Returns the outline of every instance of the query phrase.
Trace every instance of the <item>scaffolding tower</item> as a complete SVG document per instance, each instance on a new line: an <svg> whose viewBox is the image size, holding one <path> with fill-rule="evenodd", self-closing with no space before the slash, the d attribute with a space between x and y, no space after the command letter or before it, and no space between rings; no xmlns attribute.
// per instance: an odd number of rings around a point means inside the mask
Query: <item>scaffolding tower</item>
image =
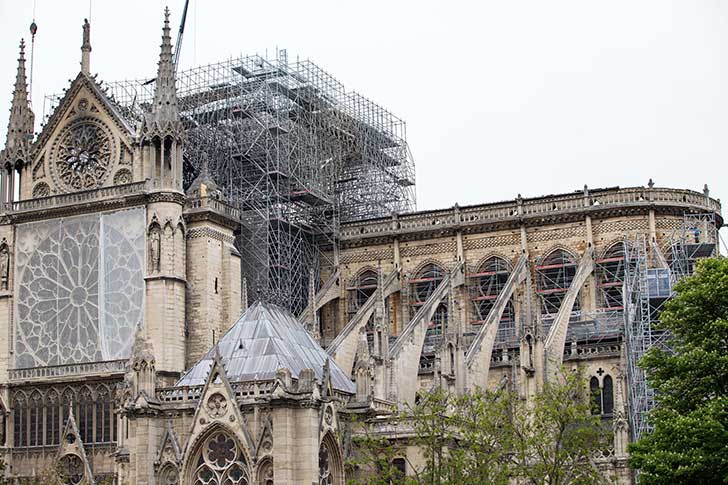
<svg viewBox="0 0 728 485"><path fill-rule="evenodd" d="M235 243L242 256L242 273L251 300L264 299L278 303L298 315L306 307L309 293L309 276L312 270L319 285L319 269L327 254L334 254L341 222L386 216L415 210L415 175L414 164L406 139L406 124L387 110L355 92L347 91L339 81L309 60L289 62L285 51L279 51L273 59L257 55L240 57L179 72L177 76L178 106L187 134L184 152L184 187L188 187L199 171L203 157L209 157L209 171L229 201L241 210L241 228ZM153 100L153 82L136 80L107 84L107 92L132 125L139 123ZM50 96L49 113L59 98Z"/></svg>
<svg viewBox="0 0 728 485"><path fill-rule="evenodd" d="M655 403L655 394L649 385L646 373L639 365L639 361L646 352L655 347L670 351L670 333L659 327L659 317L667 301L674 295L673 286L681 278L692 274L697 259L718 255L718 230L715 214L686 214L679 229L674 231L666 246L666 257L651 253L661 251L656 243L650 244L645 235L638 235L625 240L625 274L624 283L625 303L624 320L627 349L627 363L629 418L632 442L638 440L643 434L652 431L647 415Z"/></svg>

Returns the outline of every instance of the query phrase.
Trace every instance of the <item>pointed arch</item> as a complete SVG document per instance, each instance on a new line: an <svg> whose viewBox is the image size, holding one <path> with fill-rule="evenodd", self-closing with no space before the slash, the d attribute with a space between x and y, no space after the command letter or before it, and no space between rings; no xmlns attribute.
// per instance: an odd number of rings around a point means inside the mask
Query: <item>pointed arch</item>
<svg viewBox="0 0 728 485"><path fill-rule="evenodd" d="M256 481L257 485L274 485L274 474L273 459L269 457L264 459L258 464L256 474Z"/></svg>
<svg viewBox="0 0 728 485"><path fill-rule="evenodd" d="M436 290L447 275L446 265L433 260L426 260L418 266L418 270L413 275L409 282L410 318L414 316L420 308ZM445 299L437 305L427 328L423 350L420 357L420 369L428 370L432 368L434 357L434 353L440 346L443 334L447 326L449 310L447 300Z"/></svg>
<svg viewBox="0 0 728 485"><path fill-rule="evenodd" d="M170 462L166 462L161 466L159 473L159 481L160 485L180 485L179 475L179 471L176 465Z"/></svg>
<svg viewBox="0 0 728 485"><path fill-rule="evenodd" d="M217 422L212 424L199 435L189 446L186 462L184 466L183 483L203 483L207 485L251 485L251 460L245 448L232 429L225 425Z"/></svg>
<svg viewBox="0 0 728 485"><path fill-rule="evenodd" d="M319 483L322 485L343 485L344 479L343 456L338 441L331 432L327 432L324 436L320 443L319 452Z"/></svg>
<svg viewBox="0 0 728 485"><path fill-rule="evenodd" d="M482 259L474 272L468 275L468 282L470 297L474 307L476 319L472 322L476 327L484 324L499 295L503 290L513 268L511 263L508 259L497 253L492 253ZM496 336L495 345L516 344L515 311L512 296L507 303L500 320Z"/></svg>
<svg viewBox="0 0 728 485"><path fill-rule="evenodd" d="M371 266L366 266L358 271L350 280L347 286L347 312L348 316L347 320L350 321L358 311L376 291L379 284L379 272Z"/></svg>
<svg viewBox="0 0 728 485"><path fill-rule="evenodd" d="M602 388L602 397L603 407L602 411L605 416L612 416L614 409L614 398L613 381L611 375L605 375L603 379Z"/></svg>
<svg viewBox="0 0 728 485"><path fill-rule="evenodd" d="M599 293L598 305L605 310L624 310L623 289L623 285L625 274L625 248L623 240L619 240L609 245L602 253L601 257L596 260L596 266L597 286Z"/></svg>
<svg viewBox="0 0 728 485"><path fill-rule="evenodd" d="M61 402L59 393L55 388L51 388L46 394L44 403L45 413L45 445L55 445L59 444L60 430L62 429L61 406Z"/></svg>
<svg viewBox="0 0 728 485"><path fill-rule="evenodd" d="M547 251L535 267L537 278L537 291L542 302L541 311L541 316L545 334L548 334L549 329L574 278L575 278L579 259L570 249L563 246L558 245ZM580 311L580 302L577 296L571 311Z"/></svg>
<svg viewBox="0 0 728 485"><path fill-rule="evenodd" d="M13 421L14 447L27 446L28 439L28 427L27 423L28 417L28 399L25 393L20 390L16 390L13 395L13 403L12 407L13 411Z"/></svg>
<svg viewBox="0 0 728 485"><path fill-rule="evenodd" d="M592 415L598 415L602 414L602 407L601 392L598 379L596 376L592 376L589 383L591 400L591 411Z"/></svg>
<svg viewBox="0 0 728 485"><path fill-rule="evenodd" d="M43 403L43 398L39 390L35 389L30 395L29 404L28 428L29 432L28 441L28 446L35 446L42 445L43 441L43 430L42 425L43 419L42 415Z"/></svg>

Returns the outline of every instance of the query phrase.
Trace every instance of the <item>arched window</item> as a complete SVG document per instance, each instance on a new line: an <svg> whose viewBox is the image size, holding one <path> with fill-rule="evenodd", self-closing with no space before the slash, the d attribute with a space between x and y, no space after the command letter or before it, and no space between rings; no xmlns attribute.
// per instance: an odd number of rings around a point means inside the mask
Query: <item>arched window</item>
<svg viewBox="0 0 728 485"><path fill-rule="evenodd" d="M179 485L179 474L177 469L172 463L166 463L162 468L160 472L160 485Z"/></svg>
<svg viewBox="0 0 728 485"><path fill-rule="evenodd" d="M109 390L106 386L101 385L97 388L95 408L96 406L95 417L95 442L101 443L112 442L111 426L115 424L113 418L113 404Z"/></svg>
<svg viewBox="0 0 728 485"><path fill-rule="evenodd" d="M13 402L13 415L14 447L27 446L28 441L27 430L27 417L28 413L26 396L21 391L15 394Z"/></svg>
<svg viewBox="0 0 728 485"><path fill-rule="evenodd" d="M422 267L410 282L410 312L412 317L436 290L446 275L445 270L437 264L429 263ZM428 326L424 345L420 361L420 369L432 369L432 362L435 354L441 343L441 336L447 324L448 310L446 302L442 301L438 305Z"/></svg>
<svg viewBox="0 0 728 485"><path fill-rule="evenodd" d="M274 474L273 463L271 459L266 459L258 466L257 481L258 485L274 485Z"/></svg>
<svg viewBox="0 0 728 485"><path fill-rule="evenodd" d="M197 485L250 485L249 469L241 449L235 439L222 430L213 433L201 443L194 457L195 468L192 473L192 484Z"/></svg>
<svg viewBox="0 0 728 485"><path fill-rule="evenodd" d="M350 285L347 289L348 297L347 312L349 322L359 310L376 291L378 284L378 274L373 270L365 270L352 280ZM366 332L370 353L373 349L374 335L373 314L366 325Z"/></svg>
<svg viewBox="0 0 728 485"><path fill-rule="evenodd" d="M349 321L364 304L376 291L378 284L378 274L373 270L365 270L352 280L349 287L347 289L348 299L347 314L348 312Z"/></svg>
<svg viewBox="0 0 728 485"><path fill-rule="evenodd" d="M611 376L607 375L603 378L602 394L603 410L603 414L607 416L612 416L614 407L613 386L613 382Z"/></svg>
<svg viewBox="0 0 728 485"><path fill-rule="evenodd" d="M29 410L29 437L28 446L35 446L42 445L43 434L42 425L42 395L36 390L31 394Z"/></svg>
<svg viewBox="0 0 728 485"><path fill-rule="evenodd" d="M599 385L599 381L597 377L591 377L590 382L591 409L592 415L598 415L602 414L602 407L601 390Z"/></svg>
<svg viewBox="0 0 728 485"><path fill-rule="evenodd" d="M53 389L46 393L45 404L45 429L46 433L45 442L46 445L54 445L59 444L60 429L62 425L60 414L60 400L57 391Z"/></svg>
<svg viewBox="0 0 728 485"><path fill-rule="evenodd" d="M542 302L541 314L544 330L548 331L575 276L577 268L577 264L571 254L562 249L556 249L547 255L536 269L537 275L538 293ZM580 311L579 298L577 296L571 312Z"/></svg>
<svg viewBox="0 0 728 485"><path fill-rule="evenodd" d="M94 404L91 391L89 388L85 387L81 390L78 405L78 409L77 422L81 439L85 443L89 443L93 442L93 418Z"/></svg>
<svg viewBox="0 0 728 485"><path fill-rule="evenodd" d="M328 434L321 443L319 450L319 485L341 485L342 481L343 471L339 453L335 441Z"/></svg>
<svg viewBox="0 0 728 485"><path fill-rule="evenodd" d="M592 406L592 415L600 415L604 417L612 417L614 408L613 383L612 377L608 375L604 375L601 385L598 378L594 376L590 378L590 393ZM603 373L603 370L598 371Z"/></svg>
<svg viewBox="0 0 728 485"><path fill-rule="evenodd" d="M599 304L602 309L609 310L622 310L624 307L622 291L625 272L625 259L624 244L620 242L613 245L604 253L603 257L596 261L597 267L597 284L599 291Z"/></svg>
<svg viewBox="0 0 728 485"><path fill-rule="evenodd" d="M477 272L469 275L470 283L470 295L475 307L476 320L471 323L482 325L486 320L498 297L505 286L510 274L510 267L505 259L497 257L490 257L478 268ZM512 297L508 302L500 320L496 340L496 345L515 343L516 335L513 301Z"/></svg>

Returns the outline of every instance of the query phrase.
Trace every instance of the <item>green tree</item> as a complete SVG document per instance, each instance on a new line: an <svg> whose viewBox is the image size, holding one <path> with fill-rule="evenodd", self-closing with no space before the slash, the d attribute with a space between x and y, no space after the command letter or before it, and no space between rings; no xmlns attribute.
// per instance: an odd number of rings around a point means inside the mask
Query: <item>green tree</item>
<svg viewBox="0 0 728 485"><path fill-rule="evenodd" d="M647 374L649 383L656 392L656 406L648 418L654 430L629 446L630 465L640 471L640 481L646 484L711 483L728 483L728 258L714 258L699 261L693 275L683 279L675 285L676 296L667 303L660 317L660 326L671 332L671 351L654 347L642 358L640 365Z"/></svg>
<svg viewBox="0 0 728 485"><path fill-rule="evenodd" d="M517 402L512 414L513 456L515 473L520 479L535 485L572 485L601 483L605 478L592 462L593 455L605 446L609 437L602 426L599 417L591 415L591 404L587 398L586 383L582 375L578 373L563 372L559 380L544 385L542 392L538 393L532 402Z"/></svg>
<svg viewBox="0 0 728 485"><path fill-rule="evenodd" d="M599 483L603 478L591 461L591 456L604 445L604 433L598 418L591 416L585 382L579 374L566 373L559 382L548 384L531 402L524 402L506 388L493 392L477 389L462 396L455 396L441 389L422 394L417 405L405 410L390 428L400 435L391 441L385 433L372 437L370 433L359 431L356 443L360 467L366 463L371 476L352 482L379 485L398 483L437 485L476 483L504 485L517 481L536 484L573 485ZM425 466L405 480L397 476L391 466L394 457L403 456L404 448L401 442L418 447Z"/></svg>

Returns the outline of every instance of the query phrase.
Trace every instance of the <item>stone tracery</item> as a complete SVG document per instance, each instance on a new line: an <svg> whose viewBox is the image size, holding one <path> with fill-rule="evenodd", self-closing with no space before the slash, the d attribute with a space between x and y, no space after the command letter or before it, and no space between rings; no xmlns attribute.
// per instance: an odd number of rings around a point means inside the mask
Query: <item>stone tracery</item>
<svg viewBox="0 0 728 485"><path fill-rule="evenodd" d="M114 145L108 132L102 125L94 120L84 119L66 128L59 138L54 165L57 181L70 190L79 190L95 188L102 183L112 168L113 162Z"/></svg>
<svg viewBox="0 0 728 485"><path fill-rule="evenodd" d="M20 368L122 359L128 357L134 328L142 322L143 272L141 261L143 256L143 237L128 235L143 234L143 210L133 210L111 214L77 217L45 223L32 223L18 227L18 257L19 275L17 279L18 298L17 305L16 367Z"/></svg>
<svg viewBox="0 0 728 485"><path fill-rule="evenodd" d="M233 437L223 431L217 431L203 441L197 452L195 460L196 467L191 480L194 485L249 485L248 465L239 446Z"/></svg>

